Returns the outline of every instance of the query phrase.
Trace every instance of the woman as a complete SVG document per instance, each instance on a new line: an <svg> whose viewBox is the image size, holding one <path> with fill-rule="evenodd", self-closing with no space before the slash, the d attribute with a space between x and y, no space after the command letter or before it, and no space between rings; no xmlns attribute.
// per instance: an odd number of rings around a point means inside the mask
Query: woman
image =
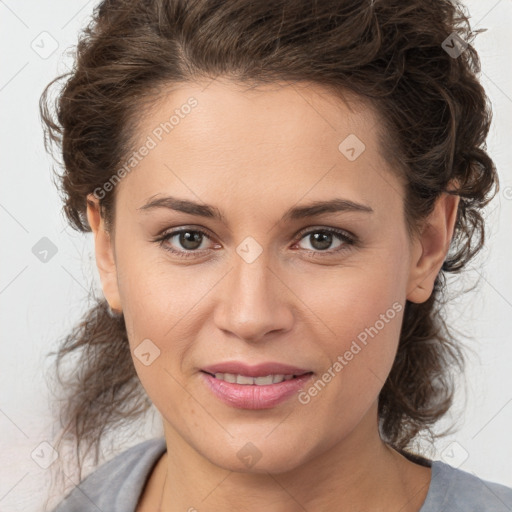
<svg viewBox="0 0 512 512"><path fill-rule="evenodd" d="M486 95L476 76L480 68L466 16L450 1L300 1L114 0L102 2L79 42L76 65L57 100L55 119L50 111L47 87L41 103L49 138L62 150L64 169L61 179L67 217L75 229L93 232L96 259L104 296L64 342L57 359L80 353L76 374L70 374L62 437L98 451L103 432L134 418L153 404L162 417L164 437L136 445L94 471L54 510L58 512L82 511L357 510L424 512L443 510L511 510L512 490L414 452L413 443L449 410L453 396L452 367L463 368L463 353L441 316L446 273L460 271L483 246L483 209L499 184L495 166L484 147L491 117Z"/></svg>

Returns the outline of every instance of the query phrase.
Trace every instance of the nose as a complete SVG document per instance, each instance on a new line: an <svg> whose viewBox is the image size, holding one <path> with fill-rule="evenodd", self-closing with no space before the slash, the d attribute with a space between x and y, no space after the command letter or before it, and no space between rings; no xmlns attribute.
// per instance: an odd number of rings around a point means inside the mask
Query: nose
<svg viewBox="0 0 512 512"><path fill-rule="evenodd" d="M217 327L222 330L247 342L261 342L267 340L271 333L285 332L292 328L293 322L293 293L286 284L274 265L269 265L269 260L264 252L253 261L249 262L236 255L234 265L223 281L218 295L219 299L215 309L214 320Z"/></svg>

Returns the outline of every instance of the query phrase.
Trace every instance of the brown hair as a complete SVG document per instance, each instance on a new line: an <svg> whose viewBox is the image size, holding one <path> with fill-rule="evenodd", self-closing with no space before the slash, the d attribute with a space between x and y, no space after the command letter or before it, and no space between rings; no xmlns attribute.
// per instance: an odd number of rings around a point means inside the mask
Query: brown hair
<svg viewBox="0 0 512 512"><path fill-rule="evenodd" d="M379 395L379 426L382 438L398 449L408 448L420 432L432 433L431 427L449 410L454 394L453 367L464 368L462 349L442 317L446 288L445 273L459 273L484 245L483 209L499 189L494 163L487 153L485 143L491 120L491 110L483 88L476 77L481 69L467 15L457 1L441 0L225 0L104 0L95 10L91 23L80 36L73 71L50 82L41 98L41 113L46 129L45 142L49 151L54 142L63 156L63 172L59 177L67 219L76 230L90 231L86 215L86 196L105 184L133 148L141 103L157 99L161 91L175 84L226 76L241 83L261 84L282 81L303 81L328 87L341 96L347 90L370 104L379 115L382 128L382 151L405 185L404 210L409 234L415 233L451 180L457 180L460 200L452 243L429 299L421 304L406 302L398 352L391 371ZM139 417L151 405L137 379L130 352L123 317L110 316L105 300L99 300L64 341L57 354L57 373L62 359L77 354L76 372L63 379L69 397L62 409L63 432L75 442L98 449L103 433L113 426ZM116 188L100 200L103 216L111 222ZM66 76L67 80L54 103L49 100L49 87ZM449 47L461 50L460 56L448 53ZM454 32L460 37L458 46L453 43Z"/></svg>

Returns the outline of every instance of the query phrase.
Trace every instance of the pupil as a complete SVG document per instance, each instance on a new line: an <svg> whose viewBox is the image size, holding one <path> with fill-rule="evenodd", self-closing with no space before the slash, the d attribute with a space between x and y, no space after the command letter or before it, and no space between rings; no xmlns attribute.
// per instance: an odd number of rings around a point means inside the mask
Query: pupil
<svg viewBox="0 0 512 512"><path fill-rule="evenodd" d="M315 243L312 243L313 247L317 249L327 249L331 244L331 237L333 236L327 233L317 233L312 235L314 239ZM323 243L320 239L320 246L314 246L316 245L314 244L319 242L318 238L322 239L323 236Z"/></svg>
<svg viewBox="0 0 512 512"><path fill-rule="evenodd" d="M202 233L192 232L183 232L180 236L180 242L184 248L191 250L193 249L197 249L197 248L200 244L202 235L200 234ZM196 245L199 240L199 244L196 246L194 246L194 242ZM192 243L192 247L191 247L187 244Z"/></svg>

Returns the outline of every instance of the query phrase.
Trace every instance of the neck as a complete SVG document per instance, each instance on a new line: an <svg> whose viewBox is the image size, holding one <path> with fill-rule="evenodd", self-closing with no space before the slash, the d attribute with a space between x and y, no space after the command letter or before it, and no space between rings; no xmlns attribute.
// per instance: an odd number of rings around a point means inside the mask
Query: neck
<svg viewBox="0 0 512 512"><path fill-rule="evenodd" d="M414 464L381 441L375 421L358 425L350 435L326 450L321 450L298 467L284 472L255 472L256 464L249 473L227 469L214 464L193 449L167 424L165 430L169 456L165 460L165 480L160 487L161 510L167 512L189 511L244 510L251 512L263 510L270 512L296 512L306 510L372 509L407 512L418 512L425 499L430 482L430 469Z"/></svg>

